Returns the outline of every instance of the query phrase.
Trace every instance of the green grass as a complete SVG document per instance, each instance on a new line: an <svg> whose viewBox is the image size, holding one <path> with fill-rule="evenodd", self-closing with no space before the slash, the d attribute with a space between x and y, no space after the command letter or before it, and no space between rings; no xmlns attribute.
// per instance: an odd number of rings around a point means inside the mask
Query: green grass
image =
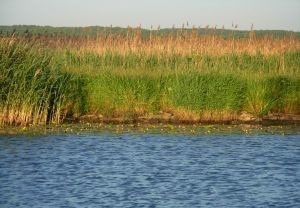
<svg viewBox="0 0 300 208"><path fill-rule="evenodd" d="M192 111L199 114L207 112L219 112L228 113L246 111L258 117L266 115L271 112L276 113L286 113L299 114L300 98L299 93L300 79L283 76L265 76L261 78L243 76L239 75L219 73L209 73L205 74L196 72L152 76L142 75L117 75L113 73L106 72L97 76L90 77L88 88L88 95L89 111L93 114L100 114L109 117L125 116L132 117L147 113L157 113L160 111L168 109L178 113L183 110Z"/></svg>
<svg viewBox="0 0 300 208"><path fill-rule="evenodd" d="M69 51L62 55L64 64L68 70L88 76L88 92L89 113L94 114L99 114L109 117L124 116L132 117L150 113L156 113L168 109L179 113L186 110L199 114L206 112L223 112L230 114L245 111L259 117L272 113L284 113L299 114L300 99L299 90L299 83L300 55L299 51L288 52L266 56L259 53L255 55L245 54L227 54L219 56L208 55L198 56L188 56L173 54L169 55L161 54L137 54L131 53L123 55L118 53L108 52L101 55L93 53L77 53Z"/></svg>
<svg viewBox="0 0 300 208"><path fill-rule="evenodd" d="M259 116L267 115L270 112L281 113L300 114L300 81L299 77L280 76L272 75L271 76L256 78L257 79L248 78L247 82L249 86L245 95L245 110L254 115Z"/></svg>
<svg viewBox="0 0 300 208"><path fill-rule="evenodd" d="M77 69L80 71L91 73L98 73L106 69L113 70L117 69L128 70L133 70L137 71L146 70L172 71L177 70L187 72L187 70L194 70L206 72L223 72L244 73L281 74L291 75L299 73L300 65L300 51L292 51L281 54L275 54L267 56L257 53L259 54L252 55L244 53L240 54L228 54L215 56L206 54L202 55L190 55L168 54L156 54L134 53L128 53L121 55L120 53L108 51L101 55L91 52L83 52L79 53L71 51L64 51L56 54L57 62L62 62L65 66L73 71Z"/></svg>

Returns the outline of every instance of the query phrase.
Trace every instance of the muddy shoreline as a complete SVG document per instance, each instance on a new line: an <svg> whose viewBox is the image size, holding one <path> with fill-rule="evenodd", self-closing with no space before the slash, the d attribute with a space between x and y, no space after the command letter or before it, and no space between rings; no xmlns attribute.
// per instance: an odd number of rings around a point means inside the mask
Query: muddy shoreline
<svg viewBox="0 0 300 208"><path fill-rule="evenodd" d="M93 123L116 124L134 124L138 123L145 124L173 124L177 125L179 124L190 125L197 124L201 125L214 124L224 124L233 125L237 124L270 125L300 125L300 115L286 114L271 114L264 116L260 117L256 117L250 114L243 113L237 116L228 117L212 118L211 119L206 117L205 119L199 118L179 118L171 114L164 113L162 114L150 115L142 116L138 116L133 118L117 117L105 117L101 115L87 115L81 116L74 118L70 118L65 120L66 122L77 123Z"/></svg>

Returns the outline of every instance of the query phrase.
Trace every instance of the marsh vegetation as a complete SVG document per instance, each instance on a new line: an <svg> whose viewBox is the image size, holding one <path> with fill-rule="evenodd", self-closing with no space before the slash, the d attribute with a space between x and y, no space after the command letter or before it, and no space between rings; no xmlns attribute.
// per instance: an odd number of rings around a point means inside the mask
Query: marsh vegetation
<svg viewBox="0 0 300 208"><path fill-rule="evenodd" d="M146 33L140 28L129 28L120 33L108 29L90 36L70 35L36 34L28 32L22 35L2 35L0 41L0 123L12 125L59 123L69 118L74 119L89 118L98 121L119 119L121 121L150 120L172 122L224 122L238 120L242 114L247 114L250 120L273 114L299 115L300 111L300 41L297 34L287 33L283 36L257 35L255 31L249 31L246 35L237 37L233 31L217 32L209 29L207 33L202 33L195 29L174 29L164 33L159 30L150 30Z"/></svg>

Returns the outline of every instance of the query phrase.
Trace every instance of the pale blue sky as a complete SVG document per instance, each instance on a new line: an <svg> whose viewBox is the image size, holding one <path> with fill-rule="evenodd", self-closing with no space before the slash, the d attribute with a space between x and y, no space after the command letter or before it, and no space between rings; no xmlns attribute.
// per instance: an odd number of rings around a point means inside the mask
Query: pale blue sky
<svg viewBox="0 0 300 208"><path fill-rule="evenodd" d="M126 27L127 25L136 26L140 24L144 27L150 27L150 25L165 27L172 27L172 25L181 26L183 22L187 21L192 25L202 26L209 25L225 26L226 28L230 28L232 23L238 24L240 29L250 29L253 22L255 29L280 29L300 31L300 0L0 0L0 25L25 24L60 26L85 26L94 25L107 26L109 25Z"/></svg>

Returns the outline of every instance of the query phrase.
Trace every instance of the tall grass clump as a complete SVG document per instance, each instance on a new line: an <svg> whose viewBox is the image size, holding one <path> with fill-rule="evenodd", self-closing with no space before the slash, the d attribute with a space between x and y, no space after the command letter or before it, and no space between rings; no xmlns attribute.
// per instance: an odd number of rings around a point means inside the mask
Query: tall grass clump
<svg viewBox="0 0 300 208"><path fill-rule="evenodd" d="M254 115L259 117L264 116L270 113L282 113L300 115L300 79L296 77L282 76L269 75L264 77L248 77L245 81L247 84L247 89L245 95L245 105L244 107L246 111Z"/></svg>
<svg viewBox="0 0 300 208"><path fill-rule="evenodd" d="M168 93L172 101L173 105L183 107L194 110L205 111L240 111L242 107L243 103L246 85L243 81L229 74L215 74L211 73L207 74L197 73L189 73L170 77L171 83L168 89Z"/></svg>
<svg viewBox="0 0 300 208"><path fill-rule="evenodd" d="M89 109L92 114L101 114L107 117L136 117L152 113L158 113L164 111L168 111L178 115L185 110L192 111L199 115L210 112L220 112L227 113L238 112L242 110L243 102L246 89L246 84L232 75L220 74L202 74L198 72L182 73L178 74L174 73L156 75L122 74L118 74L107 72L97 76L91 77L88 88L89 94Z"/></svg>
<svg viewBox="0 0 300 208"><path fill-rule="evenodd" d="M57 65L52 63L51 52L48 51L29 43L18 41L12 38L0 39L0 124L19 125L34 124L59 123L69 114L80 111L83 108L81 103L85 101L82 98L81 81L78 77L69 73L60 71Z"/></svg>

